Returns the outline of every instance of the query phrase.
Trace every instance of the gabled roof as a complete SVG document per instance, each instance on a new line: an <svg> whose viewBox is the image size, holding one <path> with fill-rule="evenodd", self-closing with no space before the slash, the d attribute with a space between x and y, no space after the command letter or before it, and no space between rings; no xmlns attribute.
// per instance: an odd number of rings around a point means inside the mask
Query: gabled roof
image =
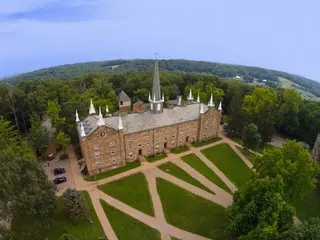
<svg viewBox="0 0 320 240"><path fill-rule="evenodd" d="M119 94L118 97L119 101L131 101L130 97L122 90Z"/></svg>

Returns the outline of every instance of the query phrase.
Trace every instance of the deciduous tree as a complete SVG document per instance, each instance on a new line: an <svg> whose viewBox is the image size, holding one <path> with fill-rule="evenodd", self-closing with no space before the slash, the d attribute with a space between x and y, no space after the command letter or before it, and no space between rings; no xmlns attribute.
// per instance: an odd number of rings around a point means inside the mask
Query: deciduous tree
<svg viewBox="0 0 320 240"><path fill-rule="evenodd" d="M244 147L250 149L256 149L261 141L261 137L258 131L258 127L252 123L249 124L249 125L245 127L242 139L244 144Z"/></svg>

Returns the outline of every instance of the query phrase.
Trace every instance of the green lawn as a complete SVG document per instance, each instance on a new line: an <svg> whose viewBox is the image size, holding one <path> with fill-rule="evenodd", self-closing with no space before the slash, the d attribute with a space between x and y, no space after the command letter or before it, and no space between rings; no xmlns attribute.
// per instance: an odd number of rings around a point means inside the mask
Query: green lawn
<svg viewBox="0 0 320 240"><path fill-rule="evenodd" d="M212 191L203 185L197 180L195 179L182 169L176 165L170 162L168 162L158 167L162 170L178 178L204 190L209 192L212 193Z"/></svg>
<svg viewBox="0 0 320 240"><path fill-rule="evenodd" d="M241 145L242 147L243 145L243 140L239 137L228 137L228 138L237 143Z"/></svg>
<svg viewBox="0 0 320 240"><path fill-rule="evenodd" d="M210 201L197 196L161 178L157 178L157 187L163 207L166 219L169 223L181 229L195 233L208 238L221 240L224 239L225 220L226 212L224 208Z"/></svg>
<svg viewBox="0 0 320 240"><path fill-rule="evenodd" d="M169 151L171 151L171 153L178 154L184 152L189 151L189 147L187 146L181 146L183 147L178 147Z"/></svg>
<svg viewBox="0 0 320 240"><path fill-rule="evenodd" d="M18 234L18 239L25 240L43 240L46 236L50 240L55 240L59 238L63 233L69 233L76 237L78 240L97 239L102 236L105 236L97 216L94 209L89 195L87 191L82 191L83 194L87 201L90 213L90 216L93 221L92 225L88 220L84 220L78 221L74 224L67 218L63 209L63 202L62 197L59 197L56 211L53 217L55 224L54 228L51 231L45 230L40 231L40 234L29 236L30 237L24 236L23 232L20 228L20 226L24 226L25 222L24 222L23 218L14 218L12 222L12 230Z"/></svg>
<svg viewBox="0 0 320 240"><path fill-rule="evenodd" d="M165 158L168 156L164 153L160 153L162 154L158 154L154 156L150 157L146 157L146 160L149 162L154 162Z"/></svg>
<svg viewBox="0 0 320 240"><path fill-rule="evenodd" d="M130 162L128 163L124 166L120 167L104 172L100 173L95 176L88 176L84 178L85 180L90 181L94 181L98 180L115 175L126 171L140 166L141 165L139 161L133 161L135 162Z"/></svg>
<svg viewBox="0 0 320 240"><path fill-rule="evenodd" d="M221 170L235 185L239 188L243 187L250 177L252 173L250 169L245 164L242 160L233 150L228 144L224 143L200 151Z"/></svg>
<svg viewBox="0 0 320 240"><path fill-rule="evenodd" d="M188 154L190 155L183 156L181 159L188 164L193 168L196 170L209 180L221 188L232 194L232 192L218 176L204 163L194 154Z"/></svg>
<svg viewBox="0 0 320 240"><path fill-rule="evenodd" d="M143 212L150 215L154 215L154 211L152 202L149 190L147 181L145 177L142 173L138 173L122 179L108 183L99 187L100 190L113 197L129 205L134 208Z"/></svg>
<svg viewBox="0 0 320 240"><path fill-rule="evenodd" d="M113 229L119 240L126 240L130 239L135 240L161 240L160 234L157 230L152 228L124 213L112 207L102 200L99 200Z"/></svg>
<svg viewBox="0 0 320 240"><path fill-rule="evenodd" d="M316 188L313 193L308 196L304 197L303 199L295 203L296 211L297 215L300 220L304 220L310 217L319 217L320 215L320 182L317 182Z"/></svg>
<svg viewBox="0 0 320 240"><path fill-rule="evenodd" d="M214 137L214 138L199 142L196 142L192 144L194 147L201 147L211 143L216 142L222 139L219 137Z"/></svg>
<svg viewBox="0 0 320 240"><path fill-rule="evenodd" d="M251 163L255 163L254 162L255 157L257 157L257 155L253 153L252 153L246 149L245 149L241 147L236 146L243 155L247 157L247 158Z"/></svg>

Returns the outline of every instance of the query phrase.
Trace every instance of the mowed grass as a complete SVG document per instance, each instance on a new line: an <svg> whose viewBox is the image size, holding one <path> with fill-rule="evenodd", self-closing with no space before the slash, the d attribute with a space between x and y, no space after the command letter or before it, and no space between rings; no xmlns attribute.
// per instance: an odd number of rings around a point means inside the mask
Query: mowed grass
<svg viewBox="0 0 320 240"><path fill-rule="evenodd" d="M202 189L211 193L213 192L195 179L182 169L176 165L170 162L168 162L158 167L162 170L186 182Z"/></svg>
<svg viewBox="0 0 320 240"><path fill-rule="evenodd" d="M53 217L54 223L54 228L49 231L47 230L40 230L39 234L35 234L30 236L26 236L22 229L19 228L27 224L23 218L24 217L17 218L13 218L12 225L12 230L18 234L18 239L25 240L42 240L46 237L51 240L51 239L55 240L59 238L63 233L68 233L74 236L79 240L96 239L105 236L99 220L94 209L89 195L87 191L82 191L82 195L83 194L88 204L89 211L89 215L93 221L92 225L88 220L77 221L73 224L66 215L63 209L63 202L62 197L58 197L57 207L56 211Z"/></svg>
<svg viewBox="0 0 320 240"><path fill-rule="evenodd" d="M142 173L138 173L122 179L115 181L99 186L99 189L109 195L129 205L134 208L143 212L150 215L154 215L154 211L152 202L149 190L147 181L145 177Z"/></svg>
<svg viewBox="0 0 320 240"><path fill-rule="evenodd" d="M154 162L165 158L168 156L164 153L160 153L162 154L158 154L151 157L146 157L146 160L149 162Z"/></svg>
<svg viewBox="0 0 320 240"><path fill-rule="evenodd" d="M222 139L219 137L215 137L204 141L198 142L193 143L192 145L195 147L201 147L211 143L217 142L218 141Z"/></svg>
<svg viewBox="0 0 320 240"><path fill-rule="evenodd" d="M101 200L100 201L103 209L116 235L119 240L126 240L130 239L135 240L161 240L160 234L157 230L152 228L124 213L116 209L109 205L105 201Z"/></svg>
<svg viewBox="0 0 320 240"><path fill-rule="evenodd" d="M84 178L85 180L90 181L94 181L106 178L129 170L140 166L141 165L139 161L133 161L135 162L130 162L128 163L124 166L113 169L102 173L100 173L94 176L88 176Z"/></svg>
<svg viewBox="0 0 320 240"><path fill-rule="evenodd" d="M224 239L224 233L226 212L224 208L210 201L197 196L161 178L156 178L157 186L167 222L179 228L212 239L217 239L219 240Z"/></svg>
<svg viewBox="0 0 320 240"><path fill-rule="evenodd" d="M204 163L194 154L188 154L190 155L183 156L181 159L188 164L193 168L196 170L209 180L215 184L219 187L232 194L232 192L218 176Z"/></svg>
<svg viewBox="0 0 320 240"><path fill-rule="evenodd" d="M189 147L187 146L181 146L183 147L178 147L174 149L173 149L169 152L176 154L178 154L184 152L189 151Z"/></svg>
<svg viewBox="0 0 320 240"><path fill-rule="evenodd" d="M314 217L319 217L320 215L320 182L318 181L316 185L316 189L309 195L300 200L295 203L296 211L297 215L300 220L306 220L307 218Z"/></svg>
<svg viewBox="0 0 320 240"><path fill-rule="evenodd" d="M200 151L221 170L235 185L239 188L243 187L249 179L252 173L250 169L245 164L242 160L233 150L228 144L224 143Z"/></svg>

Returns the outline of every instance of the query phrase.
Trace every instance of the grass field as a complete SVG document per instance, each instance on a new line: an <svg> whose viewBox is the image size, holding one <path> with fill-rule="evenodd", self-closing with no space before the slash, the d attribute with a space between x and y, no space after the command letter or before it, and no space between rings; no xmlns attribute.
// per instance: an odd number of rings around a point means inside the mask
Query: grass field
<svg viewBox="0 0 320 240"><path fill-rule="evenodd" d="M138 173L122 179L108 183L99 187L100 191L101 190L112 197L113 197L129 205L134 208L143 212L150 215L154 215L154 211L152 202L149 190L147 181L145 177L142 173Z"/></svg>
<svg viewBox="0 0 320 240"><path fill-rule="evenodd" d="M128 163L124 166L113 169L102 173L100 173L95 176L88 176L84 178L85 180L90 181L94 181L98 180L115 175L126 171L140 166L141 165L139 161L133 161L135 162L130 162Z"/></svg>
<svg viewBox="0 0 320 240"><path fill-rule="evenodd" d="M113 229L119 240L126 240L130 239L137 240L161 240L160 234L157 230L150 227L141 222L122 212L112 207L102 200L99 200L102 206Z"/></svg>
<svg viewBox="0 0 320 240"><path fill-rule="evenodd" d="M178 147L176 148L171 150L170 152L176 154L177 154L188 151L189 149L189 147L187 146L181 146L183 147Z"/></svg>
<svg viewBox="0 0 320 240"><path fill-rule="evenodd" d="M195 179L182 169L174 164L170 162L167 163L160 166L158 167L162 170L178 178L204 190L209 192L212 193L212 191L203 185L198 181Z"/></svg>
<svg viewBox="0 0 320 240"><path fill-rule="evenodd" d="M251 175L251 171L238 155L237 155L229 145L225 143L206 149L200 151L221 170L238 188L242 188L249 179Z"/></svg>
<svg viewBox="0 0 320 240"><path fill-rule="evenodd" d="M196 142L192 144L194 147L201 147L211 143L216 142L222 139L219 137L214 137L214 138L199 142Z"/></svg>
<svg viewBox="0 0 320 240"><path fill-rule="evenodd" d="M194 154L188 154L190 155L183 156L181 159L188 164L193 168L196 170L209 180L221 188L232 194L231 190L230 190L218 176L204 163Z"/></svg>
<svg viewBox="0 0 320 240"><path fill-rule="evenodd" d="M219 240L224 239L225 217L226 212L224 208L210 201L197 196L163 179L157 178L157 187L163 207L166 219L169 223L184 230L192 232L211 239L217 239Z"/></svg>
<svg viewBox="0 0 320 240"><path fill-rule="evenodd" d="M83 194L87 201L89 209L89 213L92 220L93 220L93 225L87 220L76 221L76 223L72 223L66 215L63 209L63 202L62 197L59 197L56 211L53 217L55 224L54 228L49 231L47 230L43 230L38 234L30 236L25 236L24 232L20 228L20 226L24 226L26 224L23 218L13 218L12 224L12 228L14 232L18 234L18 239L25 240L42 240L46 237L51 240L51 239L55 240L59 238L63 233L68 233L74 236L79 240L96 239L99 237L105 236L97 216L94 209L89 195L87 191L82 191Z"/></svg>
<svg viewBox="0 0 320 240"><path fill-rule="evenodd" d="M154 162L165 158L168 156L164 153L160 153L162 154L158 154L154 156L150 157L146 157L146 160L149 162Z"/></svg>
<svg viewBox="0 0 320 240"><path fill-rule="evenodd" d="M298 216L300 220L304 220L311 217L319 217L320 215L320 182L317 182L316 188L313 192L313 193L308 196L304 197L303 199L299 201L295 204L297 216Z"/></svg>

